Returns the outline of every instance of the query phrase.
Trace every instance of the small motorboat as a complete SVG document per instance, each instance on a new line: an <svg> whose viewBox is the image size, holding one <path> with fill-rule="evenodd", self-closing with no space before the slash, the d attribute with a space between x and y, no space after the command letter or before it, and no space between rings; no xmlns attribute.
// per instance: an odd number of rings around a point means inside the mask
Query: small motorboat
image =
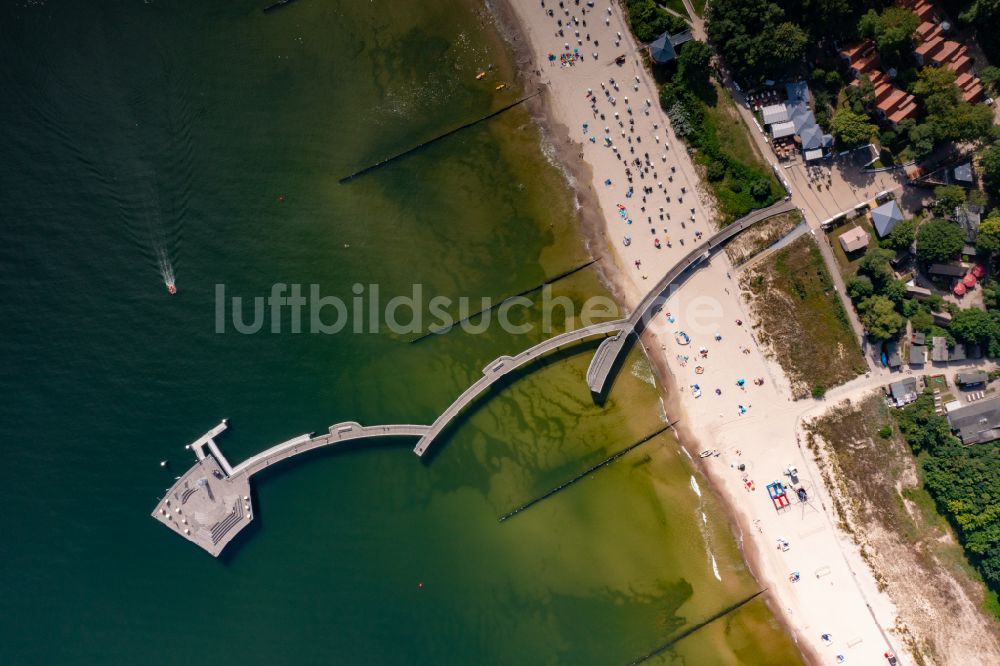
<svg viewBox="0 0 1000 666"><path fill-rule="evenodd" d="M631 236L628 235L624 236L623 241L624 246L629 246L631 243Z"/></svg>
<svg viewBox="0 0 1000 666"><path fill-rule="evenodd" d="M487 72L485 71L481 71L475 76L476 80L480 80L484 78L487 74Z"/></svg>
<svg viewBox="0 0 1000 666"><path fill-rule="evenodd" d="M166 286L169 294L173 295L177 293L177 289L175 284L172 282L168 282Z"/></svg>
<svg viewBox="0 0 1000 666"><path fill-rule="evenodd" d="M702 458L707 458L717 454L717 452L713 449L707 449L703 451L698 455Z"/></svg>
<svg viewBox="0 0 1000 666"><path fill-rule="evenodd" d="M495 87L496 92L497 91L501 91L507 88L507 84L503 83L500 84Z"/></svg>

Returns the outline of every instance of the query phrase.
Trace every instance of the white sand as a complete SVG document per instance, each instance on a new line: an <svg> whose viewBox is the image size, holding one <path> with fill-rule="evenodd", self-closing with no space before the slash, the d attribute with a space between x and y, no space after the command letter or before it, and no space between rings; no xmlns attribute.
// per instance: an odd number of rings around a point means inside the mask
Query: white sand
<svg viewBox="0 0 1000 666"><path fill-rule="evenodd" d="M663 356L675 378L680 399L679 413L670 414L698 441L683 441L690 450L718 449L722 455L706 460L705 469L736 515L749 560L774 609L791 630L810 662L833 664L840 653L849 664L880 664L889 647L878 626L891 627L896 616L888 596L877 591L875 583L851 542L834 527L835 519L823 508L819 473L809 467L795 440L802 414L826 405L791 401L788 383L779 367L767 361L757 347L725 255L720 254L689 277L643 337L650 354ZM617 6L610 15L607 1L583 13L586 3L563 0L568 16L554 0L509 0L527 37L556 119L567 127L595 178L593 183L628 307L633 307L653 284L696 243L695 231L709 236L715 228L696 193L698 180L683 143L674 136L660 107L651 77L641 68L638 52ZM777 513L767 495L766 484L777 479L789 485L782 472L789 464L797 466L812 500ZM650 156L651 172L642 179L633 165L635 195L628 199L625 166L603 140L607 135L625 160ZM548 54L570 53L575 46L585 57L569 67L548 60ZM604 120L595 116L586 93L592 88ZM692 338L685 347L675 342L675 332L682 330ZM742 463L756 490L748 490L737 465ZM779 536L791 542L787 553L776 549ZM631 226L619 216L618 204L625 205ZM606 100L602 82L616 99L614 107ZM615 56L627 54L625 66L614 65ZM695 398L690 387L700 383L703 396ZM643 186L655 188L643 205ZM801 574L798 583L788 580L794 570ZM573 16L582 21L579 26L566 26ZM825 632L833 636L829 646L820 638ZM557 19L562 19L564 36L558 36ZM855 390L867 380L862 379L844 390ZM623 246L623 236L631 235L631 246ZM735 386L738 378L746 380L744 390ZM700 346L708 348L707 358L700 358ZM656 250L652 239L659 237L662 247ZM670 218L659 220L660 206ZM617 110L627 136L614 115ZM690 357L684 365L678 355Z"/></svg>

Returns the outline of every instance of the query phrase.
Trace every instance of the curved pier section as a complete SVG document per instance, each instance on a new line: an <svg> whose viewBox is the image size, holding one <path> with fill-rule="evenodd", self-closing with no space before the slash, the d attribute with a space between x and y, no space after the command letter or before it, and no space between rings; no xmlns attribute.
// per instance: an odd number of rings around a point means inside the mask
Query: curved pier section
<svg viewBox="0 0 1000 666"><path fill-rule="evenodd" d="M795 210L796 206L789 201L783 201L766 208L755 211L729 225L695 248L677 263L647 294L626 321L626 325L619 334L602 342L588 368L586 376L588 386L593 393L600 394L604 391L609 377L630 336L639 333L667 299L669 287L691 268L709 258L711 254L734 236L752 225L777 215Z"/></svg>
<svg viewBox="0 0 1000 666"><path fill-rule="evenodd" d="M410 425L363 426L355 422L345 422L331 426L328 433L320 436L305 434L269 448L233 467L223 455L214 440L220 434L227 429L228 421L224 420L188 447L194 452L197 462L183 476L179 477L153 511L152 516L185 538L217 557L236 534L252 521L253 514L249 480L252 475L276 463L301 453L351 440L376 437L423 436L430 430L430 426Z"/></svg>
<svg viewBox="0 0 1000 666"><path fill-rule="evenodd" d="M426 434L422 436L414 450L418 456L422 456L433 441L461 411L474 401L495 382L512 371L542 356L555 351L566 345L580 341L586 338L618 331L627 325L627 320L616 320L597 324L560 334L522 352L515 356L503 356L495 360L483 370L483 376L463 392L433 423Z"/></svg>

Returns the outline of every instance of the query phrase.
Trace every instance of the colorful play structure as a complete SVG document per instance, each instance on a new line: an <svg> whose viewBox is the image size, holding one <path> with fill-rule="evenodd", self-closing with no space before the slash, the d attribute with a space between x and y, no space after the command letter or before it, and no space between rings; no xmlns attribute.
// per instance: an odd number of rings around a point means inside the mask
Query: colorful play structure
<svg viewBox="0 0 1000 666"><path fill-rule="evenodd" d="M767 485L767 490L776 510L781 511L789 506L789 500L787 496L786 491L782 483L778 481L775 481Z"/></svg>

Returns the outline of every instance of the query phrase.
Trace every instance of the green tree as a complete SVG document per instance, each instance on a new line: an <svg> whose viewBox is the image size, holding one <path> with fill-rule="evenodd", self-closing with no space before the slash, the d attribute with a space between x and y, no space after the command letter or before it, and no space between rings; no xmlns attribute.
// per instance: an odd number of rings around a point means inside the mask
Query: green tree
<svg viewBox="0 0 1000 666"><path fill-rule="evenodd" d="M871 337L877 340L888 340L896 335L904 323L904 319L895 309L895 304L888 298L876 295L865 299L858 305L861 321Z"/></svg>
<svg viewBox="0 0 1000 666"><path fill-rule="evenodd" d="M654 0L626 0L629 23L633 33L640 42L651 42L665 31L678 32L686 28L686 24L683 20L669 13L657 6Z"/></svg>
<svg viewBox="0 0 1000 666"><path fill-rule="evenodd" d="M831 130L837 141L845 147L851 147L868 143L877 130L876 126L870 122L866 115L854 113L849 107L844 106L837 110L832 119Z"/></svg>
<svg viewBox="0 0 1000 666"><path fill-rule="evenodd" d="M920 261L926 263L943 262L953 259L962 249L965 242L965 234L957 224L943 219L934 219L920 227L917 233L917 256Z"/></svg>
<svg viewBox="0 0 1000 666"><path fill-rule="evenodd" d="M992 253L1000 251L1000 209L994 209L987 218L983 220L978 230L977 243L978 249L987 253Z"/></svg>
<svg viewBox="0 0 1000 666"><path fill-rule="evenodd" d="M926 331L932 327L934 323L932 314L923 308L919 308L910 318L911 325L914 329L920 331Z"/></svg>
<svg viewBox="0 0 1000 666"><path fill-rule="evenodd" d="M914 33L920 22L919 17L912 11L898 7L888 7L879 15L874 10L870 10L859 19L858 28L859 33L872 39L876 42L882 60L890 64L899 64L912 47Z"/></svg>
<svg viewBox="0 0 1000 666"><path fill-rule="evenodd" d="M796 3L792 2L786 4L786 11L790 14L789 18L803 24L811 34L817 37L824 36L840 36L851 32L855 26L861 9L861 3L855 3L850 0L801 0L799 11L795 11Z"/></svg>
<svg viewBox="0 0 1000 666"><path fill-rule="evenodd" d="M678 75L685 85L701 98L705 99L714 91L710 76L711 48L703 41L691 41L684 44L681 48L677 59L678 67Z"/></svg>
<svg viewBox="0 0 1000 666"><path fill-rule="evenodd" d="M990 65L980 71L980 78L994 96L1000 94L1000 67Z"/></svg>
<svg viewBox="0 0 1000 666"><path fill-rule="evenodd" d="M925 124L929 126L934 141L949 140L975 142L983 140L991 136L992 122L992 110L980 104L970 104L962 100L955 82L958 75L948 67L925 67L920 72L912 87L912 92L920 99L925 111Z"/></svg>
<svg viewBox="0 0 1000 666"><path fill-rule="evenodd" d="M894 250L899 250L908 249L912 246L915 235L915 221L911 218L902 221L893 228L886 237L879 242L882 247Z"/></svg>
<svg viewBox="0 0 1000 666"><path fill-rule="evenodd" d="M877 289L883 286L888 280L892 278L892 273L890 262L894 257L894 251L883 249L876 247L870 247L859 263L858 268L859 273L870 278Z"/></svg>
<svg viewBox="0 0 1000 666"><path fill-rule="evenodd" d="M923 123L919 124L915 124L909 129L908 136L913 154L916 159L921 159L933 152L936 141L936 132L934 126L928 123Z"/></svg>
<svg viewBox="0 0 1000 666"><path fill-rule="evenodd" d="M995 37L1000 29L1000 3L996 0L975 0L970 3L960 2L959 6L968 4L968 9L959 15L962 21L975 28L981 44L986 52L987 56L991 61L1000 62L1000 52Z"/></svg>
<svg viewBox="0 0 1000 666"><path fill-rule="evenodd" d="M802 57L809 42L809 38L806 32L796 24L787 21L777 25L771 37L772 48L770 52L770 60L774 68L779 69L799 61Z"/></svg>
<svg viewBox="0 0 1000 666"><path fill-rule="evenodd" d="M989 347L992 342L1000 338L1000 328L993 316L983 310L975 308L960 309L954 316L950 325L950 330L957 340L972 344L979 344Z"/></svg>
<svg viewBox="0 0 1000 666"><path fill-rule="evenodd" d="M960 142L977 143L987 141L992 137L994 128L993 119L993 109L983 104L960 101L950 112L949 121L946 125L947 133L945 138Z"/></svg>
<svg viewBox="0 0 1000 666"><path fill-rule="evenodd" d="M762 177L751 182L749 190L750 195L757 201L763 201L771 194L771 187L769 182Z"/></svg>
<svg viewBox="0 0 1000 666"><path fill-rule="evenodd" d="M862 74L858 80L858 84L847 87L845 94L848 100L854 105L860 105L864 110L869 111L874 107L876 96L874 86L870 77L866 74Z"/></svg>
<svg viewBox="0 0 1000 666"><path fill-rule="evenodd" d="M851 299L856 302L863 300L874 294L874 287L871 279L865 275L858 275L850 278L846 283L846 290Z"/></svg>
<svg viewBox="0 0 1000 666"><path fill-rule="evenodd" d="M881 295L891 300L897 305L902 304L907 295L906 286L903 281L896 279L891 279L886 282L881 291Z"/></svg>
<svg viewBox="0 0 1000 666"><path fill-rule="evenodd" d="M934 212L938 215L944 216L953 214L955 208L965 203L966 197L965 191L961 186L955 185L938 186L934 190L935 201L933 207Z"/></svg>
<svg viewBox="0 0 1000 666"><path fill-rule="evenodd" d="M988 147L980 153L980 166L982 174L982 180L987 191L994 196L1000 196L1000 144L996 144Z"/></svg>
<svg viewBox="0 0 1000 666"><path fill-rule="evenodd" d="M708 5L706 27L709 39L717 48L737 79L752 85L758 83L777 69L789 63L782 63L775 56L776 37L778 26L785 22L784 10L777 3L764 0L714 0ZM787 28L785 33L791 33L792 41L789 48L782 47L781 52L785 55L791 54L797 60L801 53L800 48L804 47L800 36Z"/></svg>

